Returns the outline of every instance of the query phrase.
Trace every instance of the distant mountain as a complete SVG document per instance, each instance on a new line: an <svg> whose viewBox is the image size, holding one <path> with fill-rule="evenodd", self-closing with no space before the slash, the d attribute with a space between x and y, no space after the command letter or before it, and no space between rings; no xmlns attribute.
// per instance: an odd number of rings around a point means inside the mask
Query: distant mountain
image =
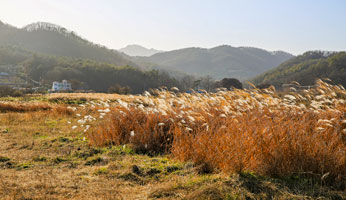
<svg viewBox="0 0 346 200"><path fill-rule="evenodd" d="M130 45L120 50L124 53L109 49L103 46L95 44L79 36L75 32L70 31L63 27L49 23L41 22L30 24L20 29L16 27L0 22L0 46L11 46L20 48L35 53L57 56L86 59L107 63L119 66L123 66L127 65L144 69L157 69L165 71L172 75L177 76L184 74L189 74L197 76L204 76L209 75L215 79L221 79L227 77L231 77L243 80L248 79L266 71L278 65L292 57L292 55L281 51L271 52L257 48L245 47L234 47L224 45L209 49L197 48L190 48L182 49L166 52L150 49L136 45Z"/></svg>
<svg viewBox="0 0 346 200"><path fill-rule="evenodd" d="M122 54L114 50L110 50L103 46L95 44L86 40L79 36L74 31L70 31L63 27L49 23L41 22L30 24L21 29L0 22L0 46L15 46L35 52L45 54L59 56L65 56L75 58L89 59L101 62L104 62L121 66L128 65L135 66L135 64Z"/></svg>
<svg viewBox="0 0 346 200"><path fill-rule="evenodd" d="M292 81L296 81L302 85L313 85L316 79L320 78L328 78L332 80L335 84L341 84L346 88L346 52L337 52L315 51L310 51L289 60L283 63L277 67L267 72L256 77L249 81L257 85L260 84L271 84L278 88L282 88L282 84L288 83Z"/></svg>
<svg viewBox="0 0 346 200"><path fill-rule="evenodd" d="M198 48L188 48L171 51L168 52L158 53L149 57L140 57L136 58L136 62L140 65L149 66L153 68L172 70L179 71L198 76L204 76L209 75L216 79L221 79L227 77L231 77L243 80L253 77L270 69L293 57L291 54L281 51L270 52L262 49L247 47L234 47L226 45L210 48L212 49Z"/></svg>
<svg viewBox="0 0 346 200"><path fill-rule="evenodd" d="M119 51L124 53L130 56L151 56L157 53L164 52L159 50L153 49L149 49L139 45L129 45L123 48L118 50Z"/></svg>

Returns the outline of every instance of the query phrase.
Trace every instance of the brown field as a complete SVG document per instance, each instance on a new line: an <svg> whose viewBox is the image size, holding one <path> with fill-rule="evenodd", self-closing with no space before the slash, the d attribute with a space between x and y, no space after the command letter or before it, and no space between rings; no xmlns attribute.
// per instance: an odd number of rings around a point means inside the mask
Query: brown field
<svg viewBox="0 0 346 200"><path fill-rule="evenodd" d="M115 100L120 99L118 98L125 95L112 94L98 93L53 93L48 95L47 96L49 100L54 100L73 99L77 99L94 100Z"/></svg>
<svg viewBox="0 0 346 200"><path fill-rule="evenodd" d="M156 90L141 96L101 94L52 94L43 96L13 99L5 98L0 101L0 199L345 199L346 167L346 90L340 86L333 86L318 80L319 88L297 92L279 93L273 88L262 90L255 89L249 90L221 91L214 93L190 94Z"/></svg>

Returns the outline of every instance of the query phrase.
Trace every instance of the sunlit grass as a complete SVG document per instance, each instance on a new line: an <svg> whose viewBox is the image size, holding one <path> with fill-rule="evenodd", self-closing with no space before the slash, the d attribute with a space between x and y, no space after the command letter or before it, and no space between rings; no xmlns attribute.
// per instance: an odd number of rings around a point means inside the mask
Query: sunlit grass
<svg viewBox="0 0 346 200"><path fill-rule="evenodd" d="M346 92L342 86L333 86L318 80L319 87L310 90L289 92L284 94L276 92L275 88L227 91L220 91L216 93L192 94L176 93L168 91L154 91L155 97L147 93L143 96L130 97L119 99L111 107L104 119L97 121L88 132L90 143L97 146L110 145L133 144L135 151L152 154L170 153L175 157L183 161L192 161L197 165L202 165L203 170L210 171L220 170L229 173L235 172L250 171L265 175L276 176L285 176L300 173L309 174L316 177L323 178L331 183L345 181L346 167L346 127L345 118Z"/></svg>
<svg viewBox="0 0 346 200"><path fill-rule="evenodd" d="M308 175L330 184L343 184L346 179L346 121L345 116L346 106L346 92L342 86L329 85L321 81L317 81L318 87L309 90L288 92L284 93L276 92L273 87L261 90L257 89L228 91L222 90L215 93L199 93L189 94L164 90L155 90L139 95L73 94L57 94L49 100L41 102L33 101L4 101L0 103L0 111L4 113L1 118L4 132L23 131L27 134L34 134L38 131L37 137L43 137L42 142L54 139L40 134L37 128L59 135L68 132L79 137L78 142L87 143L93 146L117 146L130 145L134 153L142 153L150 156L164 154L184 162L192 162L200 173L219 172L230 174L237 172L253 172L261 175L286 177L296 174ZM23 125L29 122L45 125ZM34 146L31 144L23 144L23 146Z"/></svg>

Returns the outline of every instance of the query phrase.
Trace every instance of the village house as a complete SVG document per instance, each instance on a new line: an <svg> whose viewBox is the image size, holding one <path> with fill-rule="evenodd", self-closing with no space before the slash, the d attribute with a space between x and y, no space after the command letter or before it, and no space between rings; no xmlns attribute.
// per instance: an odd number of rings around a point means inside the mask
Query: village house
<svg viewBox="0 0 346 200"><path fill-rule="evenodd" d="M4 76L5 77L9 76L9 74L5 72L0 72L0 77Z"/></svg>
<svg viewBox="0 0 346 200"><path fill-rule="evenodd" d="M71 83L70 83L66 80L61 81L63 82L56 82L58 81L53 82L52 89L53 92L65 91L69 91L72 90Z"/></svg>

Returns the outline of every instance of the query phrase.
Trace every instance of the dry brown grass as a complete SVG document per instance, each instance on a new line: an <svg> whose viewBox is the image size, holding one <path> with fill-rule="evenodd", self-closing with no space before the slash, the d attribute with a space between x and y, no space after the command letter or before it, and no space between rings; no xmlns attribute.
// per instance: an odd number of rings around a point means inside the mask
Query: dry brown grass
<svg viewBox="0 0 346 200"><path fill-rule="evenodd" d="M133 112L124 110L124 112L118 109L112 112L115 113L122 112L117 115L113 115L108 119L95 128L93 132L90 132L89 136L91 144L96 146L130 144L128 143L134 144L135 151L145 153L166 153L173 141L173 133L174 123L165 116L153 114L149 114L139 111L132 110ZM163 125L159 124L161 122L165 122ZM124 117L119 118L119 115Z"/></svg>
<svg viewBox="0 0 346 200"><path fill-rule="evenodd" d="M47 96L48 100L52 101L56 101L70 99L74 99L91 100L114 100L118 99L123 96L126 96L124 95L113 94L97 93L53 93L48 95Z"/></svg>
<svg viewBox="0 0 346 200"><path fill-rule="evenodd" d="M26 103L8 102L0 102L0 112L28 112L33 111L48 110L52 108L50 105L42 103Z"/></svg>
<svg viewBox="0 0 346 200"><path fill-rule="evenodd" d="M70 105L65 105L64 99L58 103L47 103L46 98L39 97L25 103L11 100L11 105L28 106L42 104L51 108L32 111L7 111L0 114L0 199L317 199L342 199L346 197L343 187L345 175L345 99L345 89L320 83L320 88L299 93L279 94L272 90L238 90L231 92L221 92L214 94L177 94L165 91L155 91L157 96L120 96L114 100L103 99L76 101L76 97L66 98Z"/></svg>
<svg viewBox="0 0 346 200"><path fill-rule="evenodd" d="M335 181L342 183L345 179L346 172L345 139L340 131L341 124L335 124L335 128L329 127L324 130L319 132L315 131L320 116L310 113L305 113L297 114L293 111L290 113L270 114L267 110L261 113L254 111L234 120L225 120L223 127L217 126L211 126L209 131L198 130L198 133L188 133L182 129L176 131L172 152L176 157L182 160L191 160L198 164L204 164L213 169L220 169L227 172L232 172L253 171L260 174L275 176L285 176L297 173L309 173L316 175L320 178L327 173L330 175L325 179L331 182ZM341 116L332 112L327 114L331 118L335 118L340 121Z"/></svg>
<svg viewBox="0 0 346 200"><path fill-rule="evenodd" d="M158 97L139 97L126 103L120 101L107 118L90 131L89 138L93 145L125 144L132 143L139 151L160 153L169 151L177 158L183 161L192 161L198 165L202 165L206 171L221 170L228 173L250 171L265 175L276 176L289 176L295 174L311 175L320 179L325 183L333 183L343 188L346 180L346 106L346 91L340 86L332 86L318 80L319 87L299 93L292 92L284 95L276 93L274 88L266 90L238 90L231 92L222 91L215 94L176 94L164 91L158 93Z"/></svg>
<svg viewBox="0 0 346 200"><path fill-rule="evenodd" d="M72 113L71 109L70 109L65 105L51 104L39 102L0 102L0 113L12 113L16 112L25 113L35 112L42 111L51 111L48 113L52 114L63 115L71 115Z"/></svg>

